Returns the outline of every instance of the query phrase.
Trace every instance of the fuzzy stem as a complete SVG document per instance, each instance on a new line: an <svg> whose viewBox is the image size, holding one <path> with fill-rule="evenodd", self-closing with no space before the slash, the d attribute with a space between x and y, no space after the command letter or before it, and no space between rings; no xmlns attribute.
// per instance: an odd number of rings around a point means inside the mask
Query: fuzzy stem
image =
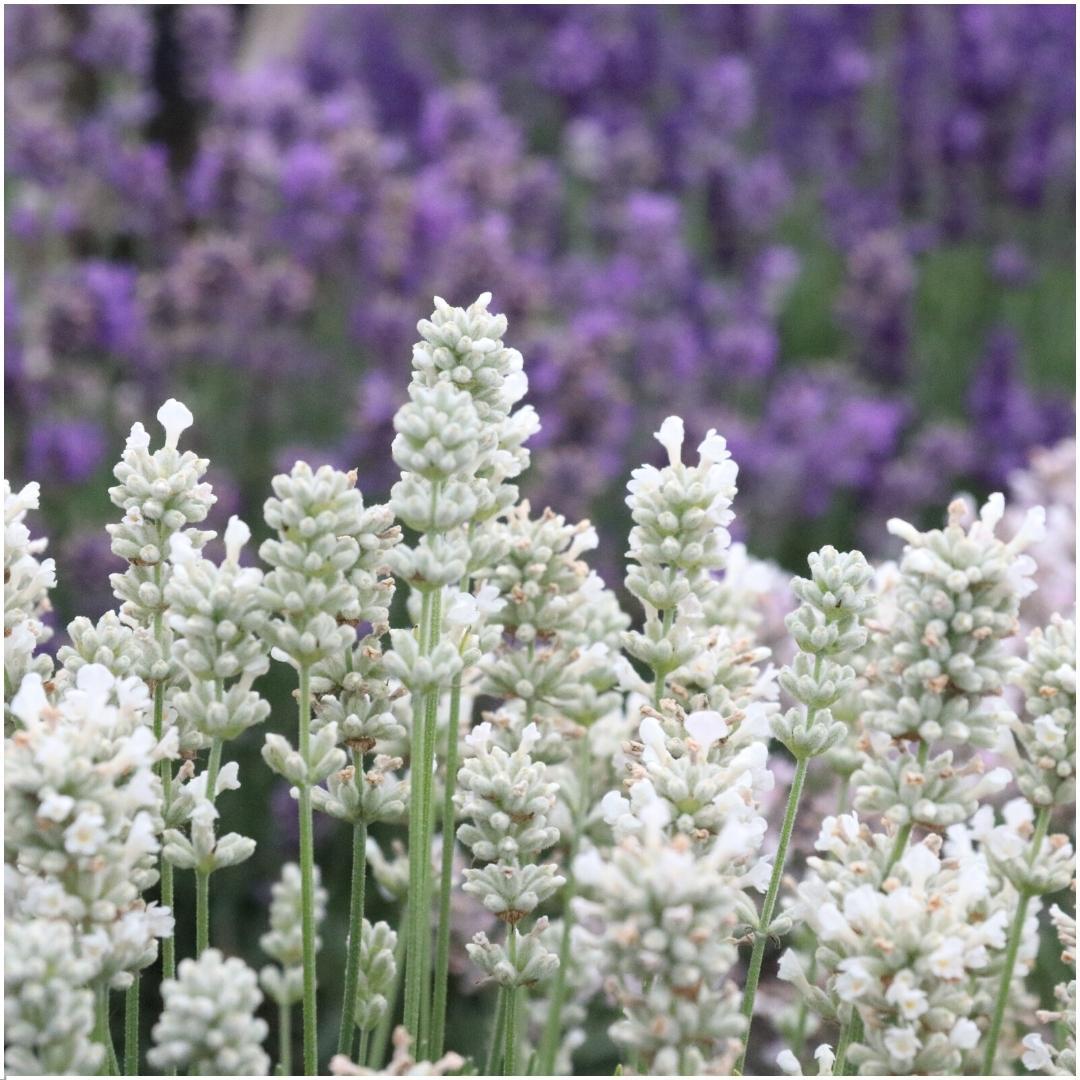
<svg viewBox="0 0 1080 1080"><path fill-rule="evenodd" d="M450 935L450 915L455 844L454 817L454 797L458 764L461 693L461 677L459 673L453 680L450 691L449 718L447 741L446 775L442 811L442 856L439 907L431 1033L429 1043L431 1060L442 1056L444 1048L449 971Z"/></svg>
<svg viewBox="0 0 1080 1080"><path fill-rule="evenodd" d="M355 1059L358 1064L362 1064L366 1057L368 1049L371 1033L370 1029L366 1028L361 1031L359 1041L359 1049Z"/></svg>
<svg viewBox="0 0 1080 1080"><path fill-rule="evenodd" d="M990 1027L988 1031L983 1061L983 1073L991 1075L1008 1001L1028 907L1033 893L1026 888L1020 890L1019 902L1007 942L1005 960ZM1040 808L1032 841L1027 858L1028 867L1033 866L1048 829L1051 807L1045 806Z"/></svg>
<svg viewBox="0 0 1080 1080"><path fill-rule="evenodd" d="M116 1075L120 1072L112 1040L109 1015L109 989L105 981L99 981L95 988L95 1026L94 1039L105 1048L105 1053L100 1071L100 1075Z"/></svg>
<svg viewBox="0 0 1080 1080"><path fill-rule="evenodd" d="M862 1018L855 1006L853 1006L849 1017L841 1029L837 1045L836 1057L833 1068L833 1076L840 1076L847 1075L847 1054L851 1044L856 1043L862 1038L863 1030Z"/></svg>
<svg viewBox="0 0 1080 1080"><path fill-rule="evenodd" d="M424 696L418 696L414 703L410 756L409 856L409 895L406 959L403 1023L414 1042L418 1046L421 1009L424 940L427 934L427 913L423 908L424 866L430 859L430 847L423 849L425 800L426 700ZM422 656L430 651L433 593L428 590L423 593L419 632L419 650Z"/></svg>
<svg viewBox="0 0 1080 1080"><path fill-rule="evenodd" d="M500 986L498 991L488 1053L484 1069L484 1075L495 1075L498 1067L503 1049L507 990Z"/></svg>
<svg viewBox="0 0 1080 1080"><path fill-rule="evenodd" d="M369 1048L367 1066L376 1070L381 1067L386 1053L392 1024L395 1016L402 983L402 974L405 963L407 941L405 931L399 933L395 953L395 973L392 985L387 998L387 1008L376 1029L374 1037ZM406 903L401 912L400 924L404 928L408 926L409 911ZM358 1058L358 1064L366 1064Z"/></svg>
<svg viewBox="0 0 1080 1080"><path fill-rule="evenodd" d="M305 1075L315 1075L317 1071L318 1053L317 1044L314 862L314 850L311 785L306 781L299 789L299 813L302 915L303 983L303 1054ZM310 670L307 665L302 665L299 672L298 731L299 752L306 766L310 755L310 717L311 711Z"/></svg>
<svg viewBox="0 0 1080 1080"><path fill-rule="evenodd" d="M200 956L209 945L209 890L210 872L199 868L196 872L196 957ZM215 737L212 742L207 771L207 779L206 796L212 804L215 802L217 777L219 772L222 750L222 739Z"/></svg>
<svg viewBox="0 0 1080 1080"><path fill-rule="evenodd" d="M283 1002L279 1004L278 1038L279 1056L279 1076L292 1076L292 1030L292 1009L290 1005Z"/></svg>
<svg viewBox="0 0 1080 1080"><path fill-rule="evenodd" d="M140 974L135 972L133 984L125 993L125 1031L124 1054L124 1074L129 1076L138 1075L139 1071L139 1020L140 998Z"/></svg>
<svg viewBox="0 0 1080 1080"><path fill-rule="evenodd" d="M338 1044L338 1054L349 1054L353 1043L361 941L361 932L365 903L367 823L362 821L353 825L352 870L350 888L350 901L342 1012ZM363 753L355 748L352 752L354 771L354 781L358 786L363 783Z"/></svg>
<svg viewBox="0 0 1080 1080"><path fill-rule="evenodd" d="M502 1073L507 1076L515 1076L517 1070L516 1059L518 1028L518 990L516 986L510 986L506 988L505 1017L505 1046ZM517 939L517 928L511 925L508 937L508 957L512 967L516 967Z"/></svg>
<svg viewBox="0 0 1080 1080"><path fill-rule="evenodd" d="M537 1063L537 1075L552 1075L561 1033L561 1012L565 1002L567 969L570 958L571 933L573 925L572 902L576 892L576 881L571 871L564 891L562 936L560 942L559 963L551 996L548 1014L540 1044ZM565 865L570 872L584 831L589 804L589 770L590 762L587 732L579 748L578 775L579 801L574 820L574 830Z"/></svg>
<svg viewBox="0 0 1080 1080"><path fill-rule="evenodd" d="M753 1017L754 1005L767 939L767 929L771 923L779 895L786 858L809 761L809 757L799 757L797 761L796 770L792 781L770 881L762 910L746 980L741 1011L747 1022L742 1052L735 1067L735 1074L741 1075L744 1069Z"/></svg>
<svg viewBox="0 0 1080 1080"><path fill-rule="evenodd" d="M654 707L659 708L666 686L667 670L659 667L654 669ZM668 608L662 616L662 631L665 637L670 633L674 622L675 608Z"/></svg>

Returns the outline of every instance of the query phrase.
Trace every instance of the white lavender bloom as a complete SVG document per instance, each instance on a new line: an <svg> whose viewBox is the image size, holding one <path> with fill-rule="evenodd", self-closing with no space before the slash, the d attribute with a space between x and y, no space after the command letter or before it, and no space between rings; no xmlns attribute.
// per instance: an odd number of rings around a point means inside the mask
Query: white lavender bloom
<svg viewBox="0 0 1080 1080"><path fill-rule="evenodd" d="M733 1066L745 1022L738 1009L738 992L729 975L738 958L733 934L739 921L725 865L726 857L716 846L695 853L687 836L667 837L662 830L662 817L648 822L644 829L618 843L607 858L593 848L576 857L573 869L581 894L573 903L580 924L591 932L609 992L624 1013L609 1031L616 1044L638 1054L648 1072L658 1075L725 1073Z"/></svg>
<svg viewBox="0 0 1080 1080"><path fill-rule="evenodd" d="M458 837L486 867L466 869L464 891L479 898L487 909L512 927L566 882L556 871L554 864L534 864L535 857L558 840L558 830L547 823L556 799L557 785L546 778L546 765L530 760L530 749L540 737L534 724L524 730L519 747L511 754L492 744L490 723L475 727L465 741L472 753L461 766L455 799L460 815L467 820L458 829Z"/></svg>
<svg viewBox="0 0 1080 1080"><path fill-rule="evenodd" d="M239 559L244 543L251 537L248 527L235 516L230 519L224 535L227 556L219 566L199 556L184 534L174 536L169 547L173 570L165 590L165 600L169 610L167 622L177 636L172 654L194 682L225 681L241 677L248 685L269 668L262 642L267 616L260 602L259 592L264 576L258 568L240 566ZM229 739L236 735L218 735Z"/></svg>
<svg viewBox="0 0 1080 1080"><path fill-rule="evenodd" d="M614 655L608 643L600 639L606 629L610 638L622 631L627 621L595 572L591 573L581 556L598 545L596 533L588 521L572 524L550 510L533 519L528 501L509 511L505 522L492 527L500 536L500 556L483 574L495 599L492 619L502 626L503 634L497 646L481 664L482 690L522 704L523 724L535 719L540 726L557 725L564 717L585 725L619 705L618 695L610 694L616 683ZM594 627L589 624L595 607L605 611L603 624ZM556 738L556 743L566 755L566 738Z"/></svg>
<svg viewBox="0 0 1080 1080"><path fill-rule="evenodd" d="M32 539L24 519L29 510L38 509L40 493L39 485L33 482L14 494L6 478L3 483L5 528L4 541L4 646L5 702L9 701L25 675L32 670L47 678L53 667L48 656L34 657L37 646L50 638L51 632L39 618L50 609L48 592L56 583L54 559L38 559L48 543L44 538Z"/></svg>
<svg viewBox="0 0 1080 1080"><path fill-rule="evenodd" d="M325 465L313 472L305 462L296 462L290 474L279 474L272 482L275 495L265 502L264 519L279 535L262 543L258 554L273 567L263 580L259 599L272 617L264 630L269 642L295 666L309 666L327 656L345 651L353 642L354 632L350 624L360 617L359 599L347 576L358 560L360 550L356 535L364 526L363 498L356 486L356 474L346 474Z"/></svg>
<svg viewBox="0 0 1080 1080"><path fill-rule="evenodd" d="M1012 716L999 697L1016 666L1002 642L1017 631L1020 601L1035 587L1030 578L1036 566L1023 550L1042 535L1044 515L1040 507L1031 510L1014 538L1007 542L994 535L1005 509L1001 495L993 495L970 527L964 528L965 506L959 499L950 506L947 528L921 533L903 521L889 521L890 530L906 540L890 627L875 647L876 674L868 678L863 717L872 756L854 777L855 805L862 811L880 813L900 826L947 827L971 815L981 799L1003 787L1011 777L1007 770L996 770L982 779L979 758L959 769L954 761L954 749L990 748ZM895 757L887 754L894 740L918 742L918 754L903 749ZM930 747L943 742L943 752L930 756Z"/></svg>
<svg viewBox="0 0 1080 1080"><path fill-rule="evenodd" d="M403 765L403 759L386 755L376 755L371 768L359 770L353 764L329 775L326 787L312 788L313 808L351 824L372 824L378 822L400 823L406 816L409 793L408 781L403 781L396 775Z"/></svg>
<svg viewBox="0 0 1080 1080"><path fill-rule="evenodd" d="M891 629L882 644L880 662L881 683L868 692L868 725L895 738L905 737L954 745L993 746L1000 717L998 711L981 707L986 698L1000 695L1013 665L1000 643L1016 632L1020 601L1035 588L1031 578L1036 565L1023 551L1044 534L1043 508L1033 508L1013 538L1007 542L994 535L1005 509L1001 495L993 495L969 529L961 524L967 508L959 500L950 506L948 527L921 533L903 521L891 520L888 529L905 541Z"/></svg>
<svg viewBox="0 0 1080 1080"><path fill-rule="evenodd" d="M122 601L121 615L134 624L148 626L165 613L164 589L170 573L169 546L171 536L183 534L197 550L212 535L190 527L204 520L215 499L209 484L200 481L210 463L189 451L178 451L179 435L192 424L192 415L182 403L170 398L156 414L166 433L165 445L151 453L149 436L140 422L133 425L123 455L113 472L119 484L109 489L110 500L125 513L120 523L107 525L114 553L131 564L124 573L110 576L115 595Z"/></svg>
<svg viewBox="0 0 1080 1080"><path fill-rule="evenodd" d="M365 917L362 921L360 937L360 951L357 981L357 995L354 1017L356 1025L361 1031L375 1029L389 1007L388 997L395 983L396 971L395 951L397 943L397 934L383 921L371 924Z"/></svg>
<svg viewBox="0 0 1080 1080"><path fill-rule="evenodd" d="M855 682L855 671L843 661L863 646L867 637L863 622L874 601L867 587L874 574L859 551L840 553L830 545L809 556L811 579L795 578L791 588L802 604L787 619L787 624L800 651L779 676L779 684L799 705L772 720L772 732L798 758L820 755L843 740L848 733L845 725L834 718L831 709Z"/></svg>
<svg viewBox="0 0 1080 1080"><path fill-rule="evenodd" d="M124 622L115 611L106 611L95 624L85 617L76 617L66 628L71 643L58 649L57 658L67 675L74 676L85 664L99 664L105 667L117 678L136 676L149 681L157 650L148 629L140 626L133 627Z"/></svg>
<svg viewBox="0 0 1080 1080"><path fill-rule="evenodd" d="M139 678L117 680L100 664L80 668L75 684L50 705L38 674L28 674L11 704L23 730L6 742L5 801L6 843L17 868L28 877L21 913L30 916L46 913L69 920L76 928L80 954L95 961L93 974L120 990L130 985L134 972L150 964L157 955L157 939L172 935L172 913L143 901L141 894L157 881L156 856L162 824L162 789L154 765L176 753L175 733L157 741L148 724L149 701L145 685Z"/></svg>
<svg viewBox="0 0 1080 1080"><path fill-rule="evenodd" d="M12 1075L92 1075L98 1072L104 1056L104 1047L93 1040L94 1016L94 993L85 985L95 973L93 962L79 957L73 926L65 921L45 918L17 919L8 905L5 929L5 1056L5 1067Z"/></svg>
<svg viewBox="0 0 1080 1080"><path fill-rule="evenodd" d="M164 1005L160 1018L153 1028L154 1046L147 1052L147 1059L154 1068L198 1075L266 1076L271 1062L261 1045L268 1031L266 1022L254 1016L262 1000L254 972L237 958L225 959L217 949L206 949L198 960L186 959L179 964L177 978L165 980L161 989Z"/></svg>
<svg viewBox="0 0 1080 1080"><path fill-rule="evenodd" d="M282 867L280 880L271 887L270 930L260 937L260 948L277 963L263 967L259 977L261 986L270 998L280 1005L289 1006L301 1000L303 989L303 975L301 878L299 865L289 862ZM314 908L316 925L320 924L325 916L327 893L321 882L320 872L317 864L314 868ZM316 936L316 951L321 947L321 940Z"/></svg>
<svg viewBox="0 0 1080 1080"><path fill-rule="evenodd" d="M636 564L627 571L626 587L644 603L646 615L644 630L624 633L624 648L655 671L659 682L674 669L692 660L697 651L694 631L675 616L691 597L704 593L714 571L722 569L730 538L727 528L734 516L731 508L737 472L723 438L711 430L698 448L699 462L696 466L682 464L681 453L684 436L683 423L678 417L668 417L655 435L669 453L669 464L660 470L647 464L633 471L626 500L635 524L630 535L629 558ZM689 612L697 622L701 605L693 604Z"/></svg>
<svg viewBox="0 0 1080 1080"><path fill-rule="evenodd" d="M1027 655L1014 680L1024 695L1024 719L1014 717L1011 726L1017 752L1010 756L1021 792L1036 807L1068 805L1076 800L1076 643L1075 624L1056 615L1045 629L1035 628L1027 638Z"/></svg>
<svg viewBox="0 0 1080 1080"><path fill-rule="evenodd" d="M973 850L941 859L939 836L910 847L888 872L890 840L881 833L872 834L853 814L826 819L815 847L826 856L808 859L811 872L800 885L791 918L806 922L817 936L817 968L825 974L825 992L812 985L791 953L781 960L779 977L793 983L810 1006L827 1018L845 1019L854 1008L863 1020L864 1037L849 1048L847 1060L863 1072L903 1076L911 1072L937 1075L964 1071L980 1038L977 1022L990 1011L997 960L1004 950L1010 914L1005 907L1016 902L1016 893L996 890L985 860Z"/></svg>

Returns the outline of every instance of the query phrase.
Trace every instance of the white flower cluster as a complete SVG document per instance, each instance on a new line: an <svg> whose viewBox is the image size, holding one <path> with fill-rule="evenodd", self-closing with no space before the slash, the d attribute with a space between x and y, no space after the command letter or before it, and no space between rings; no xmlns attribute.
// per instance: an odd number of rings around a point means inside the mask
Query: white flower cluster
<svg viewBox="0 0 1080 1080"><path fill-rule="evenodd" d="M1010 757L1021 792L1035 806L1064 806L1076 801L1076 642L1075 623L1055 615L1045 629L1037 628L1028 636L1026 657L1014 678L1024 697L1024 717L1012 717L1011 729L1015 744Z"/></svg>
<svg viewBox="0 0 1080 1080"><path fill-rule="evenodd" d="M386 1014L389 1007L389 997L395 984L397 969L395 957L397 935L383 920L373 924L363 918L361 926L357 993L354 1017L356 1026L362 1031L369 1031L375 1028Z"/></svg>
<svg viewBox="0 0 1080 1080"><path fill-rule="evenodd" d="M173 535L170 545L172 572L165 590L169 628L176 634L171 649L185 684L174 692L170 701L179 719L179 730L197 736L200 744L211 748L206 769L187 781L168 807L164 855L174 866L206 875L248 859L254 850L254 841L233 833L216 838L217 796L222 790L239 788L236 763L221 765L222 745L268 717L271 707L251 687L254 680L269 668L263 636L268 618L260 602L261 570L240 566L240 555L251 531L237 518L232 516L225 531L225 560L218 566L196 553L185 534ZM179 828L190 821L190 837Z"/></svg>
<svg viewBox="0 0 1080 1080"><path fill-rule="evenodd" d="M198 960L186 959L179 964L177 978L162 984L163 1010L153 1029L154 1046L147 1053L149 1063L162 1071L185 1072L192 1075L261 1076L268 1074L270 1061L261 1045L267 1034L267 1023L254 1015L262 1000L255 974L238 958L225 958L217 949L206 949Z"/></svg>
<svg viewBox="0 0 1080 1080"><path fill-rule="evenodd" d="M1031 1072L1040 1072L1052 1075L1076 1076L1076 1048L1075 1044L1077 1011L1076 982L1074 978L1055 986L1055 996L1061 1007L1056 1010L1039 1010L1036 1015L1040 1023L1053 1023L1059 1025L1061 1046L1048 1045L1039 1032L1028 1033L1022 1040L1024 1051L1021 1057L1022 1064ZM1055 905L1049 911L1062 948L1061 960L1063 964L1074 971L1076 960L1076 920Z"/></svg>
<svg viewBox="0 0 1080 1080"><path fill-rule="evenodd" d="M1006 944L1007 914L993 902L992 880L985 861L973 852L942 858L938 836L910 847L884 878L890 845L883 833L871 833L854 813L826 819L815 847L825 855L807 860L812 872L800 886L791 917L810 926L817 938L817 967L826 971L825 992L810 984L797 954L790 950L780 959L779 976L794 984L799 994L826 1017L843 1019L855 1008L863 1019L864 1040L850 1048L847 1059L862 1072L892 1075L960 1073L981 1039L977 1019L988 1014L988 976Z"/></svg>
<svg viewBox="0 0 1080 1080"><path fill-rule="evenodd" d="M40 486L34 482L13 493L6 478L3 483L5 528L4 539L4 643L5 703L9 701L26 673L33 671L46 679L52 671L51 661L46 655L35 657L36 648L52 635L40 617L50 610L48 592L56 583L54 560L38 558L48 544L44 538L32 539L25 522L26 512L39 508Z"/></svg>
<svg viewBox="0 0 1080 1080"><path fill-rule="evenodd" d="M51 703L36 672L26 676L11 705L21 727L5 744L5 839L11 863L20 879L16 902L7 910L9 920L43 920L69 924L74 929L76 955L87 965L85 978L119 989L129 987L135 973L155 960L158 939L173 934L172 913L141 897L157 880L156 856L162 824L162 790L154 765L176 754L175 734L156 741L148 723L149 701L144 682L136 678L118 680L100 665L85 665L78 673L75 684Z"/></svg>
<svg viewBox="0 0 1080 1080"><path fill-rule="evenodd" d="M583 944L593 950L607 989L622 1011L622 1017L610 1029L611 1038L640 1062L640 1069L656 1076L730 1072L745 1024L738 1010L738 991L729 976L737 959L736 928L745 918L736 911L725 851L719 845L696 851L687 835L670 835L665 831L662 804L654 802L641 829L617 843L607 858L590 848L574 861L573 872L582 893L573 904L585 934Z"/></svg>
<svg viewBox="0 0 1080 1080"><path fill-rule="evenodd" d="M860 552L840 552L829 546L809 556L811 579L795 578L791 588L802 604L787 619L787 625L800 651L779 676L779 684L799 704L773 720L772 732L797 759L820 755L846 738L847 728L833 717L831 709L855 683L855 671L843 661L863 646L867 636L863 622L874 601L867 587L874 574Z"/></svg>
<svg viewBox="0 0 1080 1080"><path fill-rule="evenodd" d="M177 534L185 536L195 550L213 535L190 527L204 520L215 500L209 484L200 481L210 463L189 451L178 450L179 435L194 422L191 412L181 403L171 398L158 410L157 417L165 430L165 444L151 453L149 436L140 422L133 425L123 455L113 472L119 484L109 489L110 500L125 513L120 523L107 526L114 554L130 563L126 572L109 577L116 595L122 601L121 614L130 625L149 626L162 617L167 606L164 591L169 575L170 539Z"/></svg>
<svg viewBox="0 0 1080 1080"><path fill-rule="evenodd" d="M519 746L511 754L493 744L491 723L476 726L464 741L471 752L460 768L455 798L460 816L466 820L458 829L458 838L484 867L465 869L463 891L478 898L486 909L508 925L507 944L494 946L482 932L467 947L471 959L487 977L506 987L528 986L553 973L559 958L542 947L538 935L521 936L517 925L566 882L553 863L536 864L537 855L558 841L558 829L548 823L559 786L547 778L547 766L530 758L530 751L540 737L537 726L530 724L522 734Z"/></svg>
<svg viewBox="0 0 1080 1080"><path fill-rule="evenodd" d="M94 992L87 985L94 974L94 961L79 958L73 926L66 922L47 919L19 920L11 917L11 901L9 897L4 937L5 1001L5 1068L14 1075L96 1075L104 1059L104 1047L94 1040Z"/></svg>
<svg viewBox="0 0 1080 1080"><path fill-rule="evenodd" d="M301 1000L303 988L302 915L301 878L299 865L290 862L283 865L280 880L271 887L270 930L261 936L260 945L263 951L276 961L276 965L266 965L260 970L259 981L266 994L280 1006L287 1007ZM327 893L321 884L319 869L314 867L314 908L316 925L321 924L325 916ZM316 950L322 944L316 935Z"/></svg>
<svg viewBox="0 0 1080 1080"><path fill-rule="evenodd" d="M380 1070L370 1069L354 1063L345 1055L336 1055L330 1062L331 1075L440 1076L457 1073L464 1068L466 1061L459 1054L451 1052L444 1055L436 1061L417 1061L410 1052L411 1040L405 1027L397 1027L393 1034L393 1054L386 1068Z"/></svg>
<svg viewBox="0 0 1080 1080"><path fill-rule="evenodd" d="M1018 533L1007 543L995 535L1004 511L1003 497L994 494L971 526L964 528L965 504L959 499L950 506L947 528L921 533L905 522L891 520L888 528L906 541L890 628L875 645L875 671L863 695L863 718L868 737L866 764L854 775L855 805L863 812L878 813L901 827L913 824L940 829L967 819L985 797L1004 787L1012 777L1002 768L982 778L980 758L958 767L956 750L993 747L1010 713L1000 696L1015 665L1002 642L1017 631L1020 601L1034 588L1031 577L1036 565L1023 551L1043 534L1043 509L1031 509ZM942 744L943 752L930 756L933 745ZM902 746L917 743L917 754Z"/></svg>
<svg viewBox="0 0 1080 1080"><path fill-rule="evenodd" d="M711 430L698 448L699 462L695 467L681 462L685 428L680 417L668 417L655 435L668 452L669 464L660 469L648 464L633 471L626 500L633 519L628 556L636 565L629 568L625 585L645 606L646 618L643 630L624 634L624 648L654 671L658 698L667 674L695 659L698 653L702 616L701 596L717 585L711 575L723 568L725 551L731 544L727 528L734 516L730 506L736 491L737 468L722 437Z"/></svg>

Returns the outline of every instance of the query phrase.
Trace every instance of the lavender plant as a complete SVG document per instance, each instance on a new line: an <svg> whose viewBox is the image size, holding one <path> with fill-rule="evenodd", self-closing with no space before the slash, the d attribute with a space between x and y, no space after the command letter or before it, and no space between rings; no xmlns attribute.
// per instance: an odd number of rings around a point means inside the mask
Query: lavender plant
<svg viewBox="0 0 1080 1080"><path fill-rule="evenodd" d="M1068 1074L1075 1061L1075 981L1061 978L1052 1002L1032 993L1044 903L1072 966L1076 925L1063 906L1076 869L1068 822L1075 800L1075 627L1064 611L1013 643L1036 580L1046 514L1032 506L1003 539L1004 498L992 495L976 518L959 498L939 530L889 523L906 544L898 565L873 568L860 553L823 546L789 587L799 605L777 630L774 572L731 543L738 471L724 438L708 429L692 464L682 461L687 424L670 416L656 432L667 462L636 469L629 483L628 589L642 609L635 623L584 557L600 544L592 525L533 509L516 488L538 428L520 355L486 293L466 309L442 303L423 321L391 454L401 473L387 504L365 504L354 473L299 462L272 481L260 554L269 571L242 564L250 530L231 516L219 560L210 559L208 462L177 446L193 415L175 400L160 410L166 445L152 452L141 424L133 426L111 495L125 516L109 533L127 568L112 579L120 610L73 621L55 661L38 652L55 572L25 523L39 492L5 490L8 656L5 753L6 1065L12 1073L140 1072L139 981L180 925L194 924L195 955L163 969L146 1062L159 1071L248 1076L291 1072L293 1005L301 1003L304 1074L437 1075L468 1070L517 1075L591 1068L590 1015L602 1017L624 1074L740 1075L775 1057L781 1072L802 1072L811 1020L784 1022L776 1003L789 984L816 1019L818 1074L958 1075L1013 1067ZM298 853L272 889L262 973L220 951L221 890L209 904L210 874L254 856L255 840L217 830L219 795L239 789L239 754L249 728L276 721L267 692L268 655L296 675L297 741L267 731L261 757L298 804ZM483 1038L449 1024L452 989L469 979L486 1022ZM345 876L317 863L315 810L339 853L352 855ZM195 910L174 912L171 867L196 871ZM113 1047L111 992L125 993L124 1063ZM276 1012L277 1062L264 1050L263 992ZM326 914L336 881L348 876L343 927ZM340 1023L333 1057L315 1008ZM833 766L843 783L804 799ZM770 943L788 937L773 980ZM468 974L452 972L455 946Z"/></svg>

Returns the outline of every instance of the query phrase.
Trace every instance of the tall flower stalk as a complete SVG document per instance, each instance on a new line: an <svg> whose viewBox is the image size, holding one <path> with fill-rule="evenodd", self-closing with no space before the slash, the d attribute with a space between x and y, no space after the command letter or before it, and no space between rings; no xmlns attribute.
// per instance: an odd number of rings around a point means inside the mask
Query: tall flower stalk
<svg viewBox="0 0 1080 1080"><path fill-rule="evenodd" d="M363 532L363 499L355 485L356 477L324 466L315 471L300 461L288 475L279 475L273 482L275 495L266 502L263 515L278 537L263 542L259 555L274 568L265 577L259 596L271 617L265 631L276 656L288 662L298 674L296 750L281 735L267 735L262 754L268 765L294 786L299 808L303 983L303 1058L305 1075L314 1075L318 1069L315 948L315 897L312 789L346 764L346 755L338 746L337 724L332 721L312 732L312 668L327 657L342 654L352 646L360 607L356 592L347 575L356 563L361 549L356 536Z"/></svg>
<svg viewBox="0 0 1080 1080"><path fill-rule="evenodd" d="M779 685L798 703L772 722L772 731L795 758L795 767L767 891L755 928L754 943L747 971L741 1010L748 1023L743 1049L735 1068L737 1073L743 1073L753 1020L755 999L767 940L791 924L786 920L779 926L774 921L789 846L810 759L823 754L847 737L847 726L833 718L831 708L853 685L856 672L843 662L865 643L867 634L861 623L873 602L868 587L873 572L860 552L840 553L828 546L809 557L810 579L794 578L791 589L802 602L786 623L800 650L792 664L780 672Z"/></svg>

